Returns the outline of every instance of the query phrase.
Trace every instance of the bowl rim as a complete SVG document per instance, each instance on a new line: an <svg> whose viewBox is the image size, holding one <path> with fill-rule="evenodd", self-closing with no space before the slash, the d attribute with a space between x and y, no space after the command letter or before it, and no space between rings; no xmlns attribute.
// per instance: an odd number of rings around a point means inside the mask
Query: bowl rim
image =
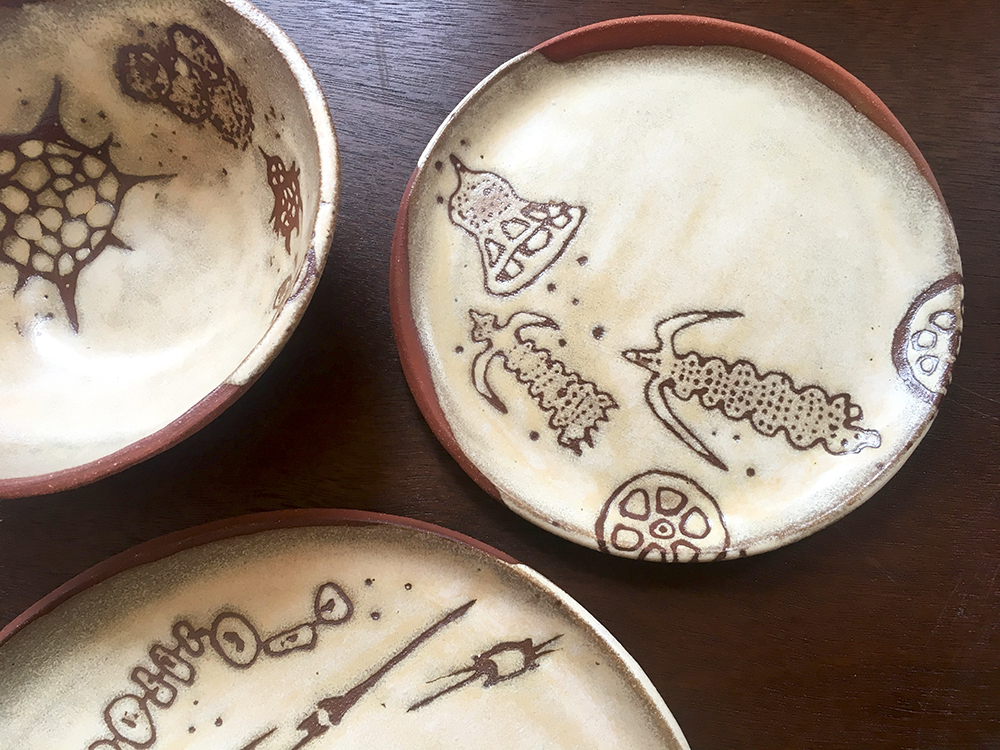
<svg viewBox="0 0 1000 750"><path fill-rule="evenodd" d="M283 58L303 94L317 143L319 179L318 206L306 260L292 293L262 337L226 379L188 409L161 428L113 452L89 462L43 474L19 477L0 477L0 499L11 499L53 493L80 487L124 470L172 447L210 423L249 389L288 342L316 289L328 256L336 222L340 191L340 162L338 141L327 101L314 73L295 44L275 22L247 0L214 0L240 15L262 33Z"/></svg>
<svg viewBox="0 0 1000 750"><path fill-rule="evenodd" d="M898 119L872 90L844 68L813 49L780 34L744 24L706 16L676 14L633 16L608 20L570 30L545 41L505 62L484 78L456 105L429 141L409 179L401 199L393 239L390 266L390 317L404 375L419 409L436 437L463 470L488 494L534 524L580 545L597 549L597 541L564 528L558 520L545 517L531 503L503 494L461 449L439 401L412 313L408 241L410 200L416 180L428 166L430 152L447 129L474 98L511 67L530 55L539 54L553 62L566 62L587 54L655 46L732 46L763 53L797 68L847 100L853 107L904 148L937 197L945 213L950 218L944 196L924 156ZM779 533L759 538L747 555L765 553L802 539L842 518L872 496L898 471L927 432L938 411L942 396L938 394L905 450L893 456L877 474L851 494L840 497L839 502L805 522L788 526ZM958 271L948 278L962 286L962 277ZM950 382L954 364L950 362L944 381Z"/></svg>

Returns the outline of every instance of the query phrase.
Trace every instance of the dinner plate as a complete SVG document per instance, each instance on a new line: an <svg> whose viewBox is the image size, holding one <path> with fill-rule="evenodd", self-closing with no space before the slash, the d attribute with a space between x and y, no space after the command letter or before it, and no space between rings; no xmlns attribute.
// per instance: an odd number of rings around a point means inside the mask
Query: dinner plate
<svg viewBox="0 0 1000 750"><path fill-rule="evenodd" d="M353 511L307 510L261 514L211 524L145 543L80 575L0 631L0 748L110 750L144 749L285 750L361 747L450 748L688 748L679 728L649 679L612 636L577 603L533 570L468 537L417 521Z"/></svg>
<svg viewBox="0 0 1000 750"><path fill-rule="evenodd" d="M310 68L287 35L246 0L52 0L0 4L0 499L52 493L96 481L169 448L207 424L250 388L289 340L316 289L330 248L340 190L337 140L325 98Z"/></svg>
<svg viewBox="0 0 1000 750"><path fill-rule="evenodd" d="M394 328L404 370L421 410L440 440L482 487L528 519L568 539L618 555L657 561L717 560L762 552L806 536L859 506L890 478L926 433L949 381L961 329L961 270L955 233L939 187L914 142L881 101L857 79L823 56L775 33L714 19L668 16L621 19L575 30L514 58L487 77L450 114L423 152L401 203L394 242L391 281Z"/></svg>

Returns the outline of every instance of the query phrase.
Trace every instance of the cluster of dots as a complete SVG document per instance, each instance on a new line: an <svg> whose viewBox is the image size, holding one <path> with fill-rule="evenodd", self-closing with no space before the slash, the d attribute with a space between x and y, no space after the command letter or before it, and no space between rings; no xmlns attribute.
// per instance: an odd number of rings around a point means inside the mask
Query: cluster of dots
<svg viewBox="0 0 1000 750"><path fill-rule="evenodd" d="M853 453L865 447L880 444L878 432L862 429L856 425L862 419L862 409L845 394L830 396L819 386L807 386L798 390L789 376L777 371L761 376L752 363L744 361L729 364L718 358L705 359L692 352L675 361L664 379L664 385L683 401L696 396L706 409L717 409L734 421L749 420L754 430L768 437L783 432L793 447L803 450L821 444L831 454Z"/></svg>

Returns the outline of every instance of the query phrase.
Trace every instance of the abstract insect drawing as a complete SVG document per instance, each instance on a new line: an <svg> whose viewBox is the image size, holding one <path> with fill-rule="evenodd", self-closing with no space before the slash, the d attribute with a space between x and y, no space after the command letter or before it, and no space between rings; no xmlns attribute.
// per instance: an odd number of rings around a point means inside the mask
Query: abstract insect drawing
<svg viewBox="0 0 1000 750"><path fill-rule="evenodd" d="M770 438L783 432L788 443L798 451L820 446L833 455L856 453L868 447L877 448L882 444L878 431L861 428L858 424L863 416L862 410L846 392L832 396L816 384L797 388L789 375L772 371L762 376L754 364L745 360L729 363L717 357L706 357L694 351L682 355L676 350L675 337L681 331L696 324L714 319L741 317L741 313L693 311L680 314L659 322L654 330L659 345L652 349L635 349L622 352L623 358L652 372L644 390L647 403L659 420L690 449L719 469L728 470L726 466L676 415L670 404L672 396L686 402L696 396L702 408L718 410L732 421L746 420L757 433Z"/></svg>
<svg viewBox="0 0 1000 750"><path fill-rule="evenodd" d="M507 180L493 172L469 170L456 155L450 158L459 182L449 201L448 213L452 223L464 230L475 239L480 252L485 278L485 288L491 294L501 296L511 295L527 287L560 256L577 231L586 213L584 206L573 206L563 202L544 203L526 200L518 195Z"/></svg>
<svg viewBox="0 0 1000 750"><path fill-rule="evenodd" d="M533 327L559 328L551 319L532 312L516 312L502 326L495 315L469 310L472 323L471 338L473 342L487 344L476 356L472 366L472 379L475 389L489 404L502 413L507 413L507 408L491 387L487 377L489 364L496 358L502 358L505 369L514 375L517 381L527 387L528 393L538 406L550 414L548 426L557 432L557 443L580 456L583 444L593 447L593 434L601 421L608 421L608 411L618 407L613 397L565 366L563 362L553 358L552 353L526 336L526 329Z"/></svg>
<svg viewBox="0 0 1000 750"><path fill-rule="evenodd" d="M167 42L155 47L147 44L122 46L118 52L115 71L123 93L138 101L161 104L185 122L195 124L208 122L227 142L244 151L252 141L253 121L253 107L245 86L233 70L224 64L218 51L210 39L200 31L181 24L174 24L167 31Z"/></svg>
<svg viewBox="0 0 1000 750"><path fill-rule="evenodd" d="M598 547L602 551L643 560L663 562L718 560L726 557L729 550L729 534L719 507L713 497L691 479L676 473L652 469L631 478L618 487L606 502L597 520L595 529Z"/></svg>
<svg viewBox="0 0 1000 750"><path fill-rule="evenodd" d="M506 641L498 644L483 652L472 657L472 665L457 670L431 681L434 682L452 677L468 676L411 706L408 710L415 711L428 705L447 694L460 689L482 678L482 687L487 688L516 678L529 671L538 667L540 657L552 653L557 649L545 649L563 636L558 635L536 645L531 638L518 641Z"/></svg>
<svg viewBox="0 0 1000 750"><path fill-rule="evenodd" d="M61 84L58 78L48 105L35 128L30 133L14 136L0 134L0 263L10 264L18 271L15 294L34 276L56 286L74 333L79 331L76 291L80 272L112 245L128 249L113 231L127 191L143 182L166 179L171 175L138 176L125 174L116 168L110 156L112 135L97 147L89 147L71 137L62 126L59 114Z"/></svg>
<svg viewBox="0 0 1000 750"><path fill-rule="evenodd" d="M286 253L291 254L291 237L293 232L299 234L303 207L300 184L300 170L294 162L287 168L280 157L267 154L261 147L260 151L266 161L268 183L274 198L274 205L270 219L274 232L285 240Z"/></svg>

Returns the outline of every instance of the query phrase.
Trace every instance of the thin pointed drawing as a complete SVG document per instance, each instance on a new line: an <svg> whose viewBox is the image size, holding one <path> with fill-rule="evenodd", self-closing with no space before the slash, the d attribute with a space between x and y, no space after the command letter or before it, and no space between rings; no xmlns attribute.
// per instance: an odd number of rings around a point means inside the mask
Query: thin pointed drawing
<svg viewBox="0 0 1000 750"><path fill-rule="evenodd" d="M408 712L419 710L447 694L453 692L481 679L483 688L488 688L500 683L514 679L538 667L540 657L559 650L554 648L545 648L560 638L561 634L536 645L530 637L519 641L508 641L500 643L482 653L473 656L471 666L461 668L429 682L434 682L452 677L468 676L430 696L410 706Z"/></svg>

